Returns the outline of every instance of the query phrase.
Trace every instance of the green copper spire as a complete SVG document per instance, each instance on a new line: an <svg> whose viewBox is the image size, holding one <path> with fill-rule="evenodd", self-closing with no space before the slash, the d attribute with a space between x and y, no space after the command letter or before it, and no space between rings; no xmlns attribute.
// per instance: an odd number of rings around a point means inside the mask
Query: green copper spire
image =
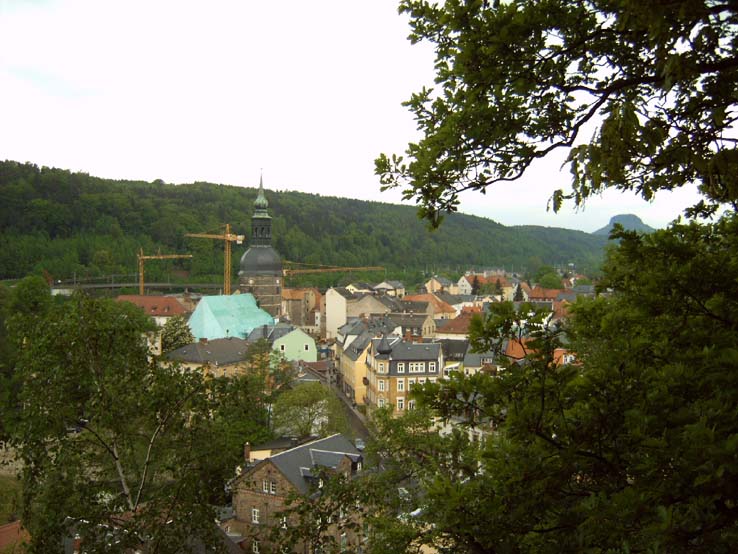
<svg viewBox="0 0 738 554"><path fill-rule="evenodd" d="M268 202L266 198L264 193L263 182L263 176L260 176L260 182L258 194L254 204L256 211L255 215L261 215L265 216L267 215L266 211L268 207Z"/></svg>

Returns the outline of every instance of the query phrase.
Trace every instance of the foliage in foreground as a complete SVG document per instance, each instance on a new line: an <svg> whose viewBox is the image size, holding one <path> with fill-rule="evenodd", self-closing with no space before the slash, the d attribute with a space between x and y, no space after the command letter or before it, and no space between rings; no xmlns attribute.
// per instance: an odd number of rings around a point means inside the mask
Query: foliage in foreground
<svg viewBox="0 0 738 554"><path fill-rule="evenodd" d="M212 545L216 541L213 505L223 503L223 485L240 459L243 440L259 441L269 437L263 384L247 378L229 380L208 378L200 371L186 371L150 358L144 333L151 330L150 320L134 305L77 296L63 306L44 303L42 293L38 298L39 311L14 313L8 324L18 352L13 400L3 411L12 443L23 462L23 522L33 538L32 552L58 551L65 537L80 535L88 552L117 552L144 547L151 552L175 552L193 538Z"/></svg>
<svg viewBox="0 0 738 554"><path fill-rule="evenodd" d="M658 191L698 184L703 197L690 211L707 215L738 197L738 153L735 136L738 77L738 10L735 3L718 0L678 0L656 3L637 0L565 0L453 1L401 0L400 11L410 15L411 41L428 41L436 51L436 86L414 94L406 104L418 123L422 139L407 146L406 157L380 154L375 167L385 187L402 187L405 198L417 201L420 215L438 226L444 213L457 210L459 193L466 190L486 191L489 186L517 180L537 161L557 150L567 155L566 164L572 172L571 191L556 190L550 202L556 211L567 198L579 206L609 188L633 192L650 201Z"/></svg>
<svg viewBox="0 0 738 554"><path fill-rule="evenodd" d="M616 291L612 295L578 303L568 328L534 326L528 335L529 356L521 363L511 362L499 376L459 376L424 388L417 398L431 413L411 412L399 420L379 414L374 448L387 471L372 479L373 551L412 552L421 544L431 544L442 552L531 553L587 552L594 553L732 553L738 534L738 355L738 218L731 214L713 225L681 224L647 237L621 231L619 248L612 252L606 265L604 285ZM496 344L519 329L508 322L515 312L502 310L477 327L475 338L480 348ZM463 425L444 438L436 435L431 414L496 431L483 443L470 441ZM554 353L565 330L578 361L570 365L556 365Z"/></svg>

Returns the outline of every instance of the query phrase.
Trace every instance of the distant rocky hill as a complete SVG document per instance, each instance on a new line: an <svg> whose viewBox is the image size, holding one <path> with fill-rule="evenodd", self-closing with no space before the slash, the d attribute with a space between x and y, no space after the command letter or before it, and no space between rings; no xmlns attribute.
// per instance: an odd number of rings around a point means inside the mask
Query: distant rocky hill
<svg viewBox="0 0 738 554"><path fill-rule="evenodd" d="M655 229L647 225L637 216L633 214L621 214L612 217L606 226L591 233L598 236L608 236L613 227L616 223L620 224L624 229L637 231L643 233L650 233L656 230Z"/></svg>

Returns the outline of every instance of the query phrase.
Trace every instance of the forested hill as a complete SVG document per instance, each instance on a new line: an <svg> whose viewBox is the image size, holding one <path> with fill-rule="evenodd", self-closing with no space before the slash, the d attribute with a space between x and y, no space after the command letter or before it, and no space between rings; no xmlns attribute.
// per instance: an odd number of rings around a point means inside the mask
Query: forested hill
<svg viewBox="0 0 738 554"><path fill-rule="evenodd" d="M34 165L0 161L0 278L13 278L45 270L56 278L135 273L138 248L147 253L193 253L193 260L147 264L147 272L154 280L177 267L190 272L190 278L222 276L223 242L185 237L188 232L218 232L226 222L248 237L256 189L203 183L172 185L161 182L116 181L58 169L40 168ZM347 266L381 265L387 267L389 276L422 270L464 269L470 266L501 266L519 268L533 265L575 262L581 267L598 267L605 239L577 231L538 227L506 227L487 219L459 214L449 216L439 230L430 232L412 207L307 194L267 190L275 246L286 261ZM234 275L246 246L234 246Z"/></svg>

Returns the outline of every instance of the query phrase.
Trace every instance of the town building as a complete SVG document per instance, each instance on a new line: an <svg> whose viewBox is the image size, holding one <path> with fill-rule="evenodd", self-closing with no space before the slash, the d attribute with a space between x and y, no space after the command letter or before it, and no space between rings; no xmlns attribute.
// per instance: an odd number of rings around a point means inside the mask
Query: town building
<svg viewBox="0 0 738 554"><path fill-rule="evenodd" d="M218 377L230 377L245 374L247 371L243 363L248 351L249 343L243 339L232 337L212 340L203 339L195 343L183 346L166 354L165 359L171 362L177 362L184 368L191 370L201 370L210 375Z"/></svg>
<svg viewBox="0 0 738 554"><path fill-rule="evenodd" d="M368 318L353 318L339 329L335 344L336 353L335 357L338 365L338 377L337 386L350 400L358 405L364 405L366 401L367 372L366 355L372 339L380 337L386 334L398 334L401 330L394 320L385 316L376 316Z"/></svg>
<svg viewBox="0 0 738 554"><path fill-rule="evenodd" d="M240 259L239 284L239 291L253 294L259 306L277 319L282 313L282 287L283 271L281 258L272 245L272 237L271 232L272 224L271 217L268 213L268 202L265 196L262 179L260 179L259 191L254 204L255 209L252 217L251 234L249 241L250 246Z"/></svg>
<svg viewBox="0 0 738 554"><path fill-rule="evenodd" d="M443 376L444 358L441 343L419 343L407 342L398 337L389 337L385 336L380 339L373 339L367 354L367 405L372 409L380 408L390 405L394 407L394 413L400 416L405 410L414 408L414 401L408 398L408 394L415 385L436 381Z"/></svg>
<svg viewBox="0 0 738 554"><path fill-rule="evenodd" d="M238 535L237 541L244 551L254 553L275 551L272 541L272 531L281 528L286 529L297 523L290 515L285 515L289 499L295 496L301 497L303 502L310 502L315 495L319 495L325 481L339 474L353 478L363 471L363 455L344 435L337 434L284 450L279 446L269 450L267 458L254 460L247 445L244 452L245 464L240 474L229 485L232 492L233 517L221 523L221 527L231 536ZM355 551L364 541L360 525L356 525L355 515L346 511L336 515L325 531L343 550ZM291 552L313 553L313 545L303 543L295 546Z"/></svg>

